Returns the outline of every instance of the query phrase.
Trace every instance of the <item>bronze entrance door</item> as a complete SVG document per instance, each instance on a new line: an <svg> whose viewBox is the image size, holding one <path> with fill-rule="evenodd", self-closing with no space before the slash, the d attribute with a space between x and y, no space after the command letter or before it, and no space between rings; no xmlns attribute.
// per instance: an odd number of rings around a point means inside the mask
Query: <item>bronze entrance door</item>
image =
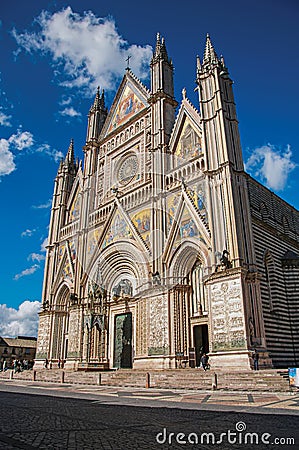
<svg viewBox="0 0 299 450"><path fill-rule="evenodd" d="M123 314L115 315L115 321L114 344L114 357L113 366L116 368L132 368L132 313L127 313Z"/></svg>

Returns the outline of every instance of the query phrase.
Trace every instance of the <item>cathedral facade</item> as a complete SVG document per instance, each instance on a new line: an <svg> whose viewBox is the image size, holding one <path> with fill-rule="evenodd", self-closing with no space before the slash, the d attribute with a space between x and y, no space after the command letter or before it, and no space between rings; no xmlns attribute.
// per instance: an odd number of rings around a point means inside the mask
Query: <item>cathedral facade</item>
<svg viewBox="0 0 299 450"><path fill-rule="evenodd" d="M285 367L296 364L299 358L299 255L299 216L297 211L248 175L244 168L231 80L223 58L219 59L208 35L203 60L198 59L196 79L199 102L196 108L190 101L184 88L180 105L174 98L173 67L163 39L158 35L150 66L151 82L150 90L127 68L109 112L105 105L104 92L98 91L89 113L83 164L75 160L73 141L59 167L55 182L45 269L42 310L40 314L36 367L42 366L46 358L55 366L59 359L65 360L65 367L74 369L149 368L163 369L178 367L183 359L190 367L198 366L202 352L209 353L212 368L235 366L246 369L252 367L252 350L258 349L261 367Z"/></svg>

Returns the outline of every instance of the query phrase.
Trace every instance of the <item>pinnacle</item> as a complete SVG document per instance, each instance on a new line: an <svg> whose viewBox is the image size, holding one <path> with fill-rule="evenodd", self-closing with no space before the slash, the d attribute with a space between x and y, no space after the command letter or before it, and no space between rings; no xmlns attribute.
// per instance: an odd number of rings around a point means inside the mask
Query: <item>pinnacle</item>
<svg viewBox="0 0 299 450"><path fill-rule="evenodd" d="M67 154L65 159L65 163L72 164L74 164L75 160L74 155L74 142L73 137L70 142L70 143Z"/></svg>
<svg viewBox="0 0 299 450"><path fill-rule="evenodd" d="M105 109L105 101L104 90L102 90L102 94L100 94L100 88L98 85L93 105L91 106L90 111L99 111L103 109Z"/></svg>
<svg viewBox="0 0 299 450"><path fill-rule="evenodd" d="M215 50L211 40L210 37L211 36L207 33L206 41L206 45L203 59L203 63L214 62L218 61L218 57Z"/></svg>
<svg viewBox="0 0 299 450"><path fill-rule="evenodd" d="M169 62L168 60L168 56L166 48L165 41L164 37L161 38L161 36L159 32L158 31L157 35L155 52L154 53L154 58L159 58L164 59Z"/></svg>

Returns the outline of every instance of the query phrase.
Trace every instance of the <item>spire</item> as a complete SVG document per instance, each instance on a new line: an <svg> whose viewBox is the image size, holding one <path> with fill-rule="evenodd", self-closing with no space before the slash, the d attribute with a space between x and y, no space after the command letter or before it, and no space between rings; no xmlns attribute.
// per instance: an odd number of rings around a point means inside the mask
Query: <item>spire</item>
<svg viewBox="0 0 299 450"><path fill-rule="evenodd" d="M66 164L70 164L74 165L75 161L74 154L74 141L75 140L71 139L70 144L68 149L67 154L65 158L65 162Z"/></svg>
<svg viewBox="0 0 299 450"><path fill-rule="evenodd" d="M208 33L206 39L206 45L203 60L203 64L212 63L218 62L218 57L216 53L213 45L210 38L209 34Z"/></svg>
<svg viewBox="0 0 299 450"><path fill-rule="evenodd" d="M99 110L100 108L100 88L98 85L97 90L94 102L92 108L95 110Z"/></svg>
<svg viewBox="0 0 299 450"><path fill-rule="evenodd" d="M103 89L100 95L100 87L98 87L95 97L94 102L90 109L88 117L87 138L87 142L93 139L97 139L98 138L108 113L107 109L105 105L105 94Z"/></svg>

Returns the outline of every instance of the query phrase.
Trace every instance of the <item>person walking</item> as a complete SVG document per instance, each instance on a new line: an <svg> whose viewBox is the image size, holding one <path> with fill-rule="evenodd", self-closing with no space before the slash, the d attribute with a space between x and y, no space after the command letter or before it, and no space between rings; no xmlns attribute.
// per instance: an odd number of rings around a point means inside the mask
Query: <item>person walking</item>
<svg viewBox="0 0 299 450"><path fill-rule="evenodd" d="M203 353L202 357L201 358L201 364L204 370L206 371L209 367L208 363L209 357L206 353Z"/></svg>

